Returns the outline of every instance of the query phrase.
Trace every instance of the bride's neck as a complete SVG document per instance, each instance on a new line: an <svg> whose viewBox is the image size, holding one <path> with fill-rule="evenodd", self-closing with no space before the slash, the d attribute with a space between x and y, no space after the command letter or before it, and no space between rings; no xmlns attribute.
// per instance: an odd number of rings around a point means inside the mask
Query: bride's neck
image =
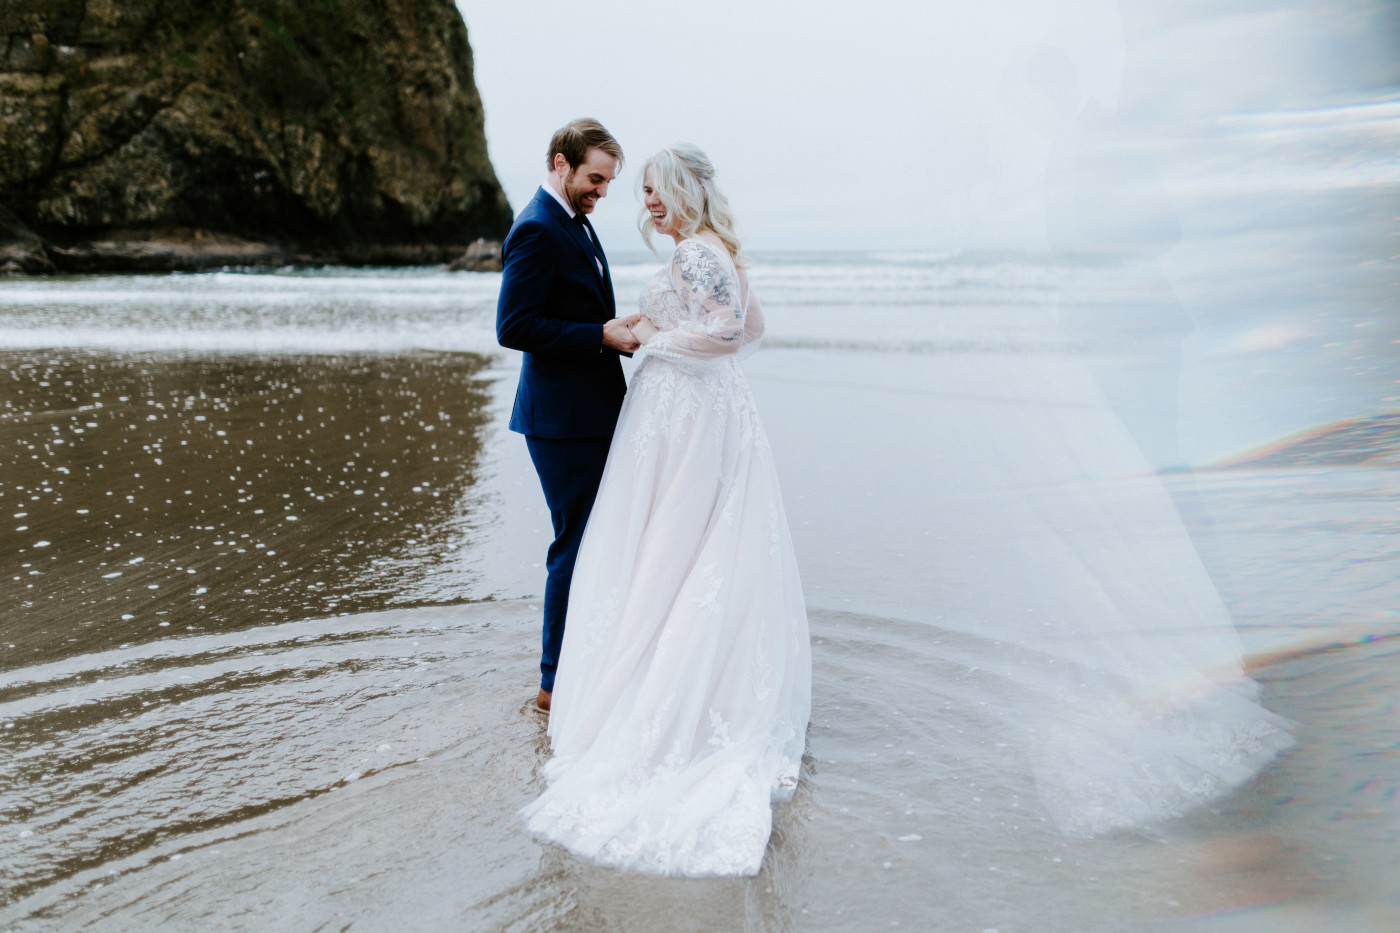
<svg viewBox="0 0 1400 933"><path fill-rule="evenodd" d="M698 239L727 252L727 248L723 241L715 231L709 228L702 228L694 233L691 238ZM673 237L678 246L687 237L677 232Z"/></svg>

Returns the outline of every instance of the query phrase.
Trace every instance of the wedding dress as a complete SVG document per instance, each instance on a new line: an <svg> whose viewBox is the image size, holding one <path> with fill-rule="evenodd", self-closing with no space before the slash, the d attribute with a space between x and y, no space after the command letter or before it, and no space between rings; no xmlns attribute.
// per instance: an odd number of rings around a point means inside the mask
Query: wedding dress
<svg viewBox="0 0 1400 933"><path fill-rule="evenodd" d="M699 239L687 239L641 293L640 309L660 331L642 349L615 431L605 471L573 574L566 626L549 725L554 757L543 766L549 789L523 811L531 831L605 865L657 874L696 876L756 874L771 831L771 800L788 798L795 790L810 710L811 663L807 621L791 538L768 442L737 360L762 335L762 309L744 286L728 254Z"/></svg>

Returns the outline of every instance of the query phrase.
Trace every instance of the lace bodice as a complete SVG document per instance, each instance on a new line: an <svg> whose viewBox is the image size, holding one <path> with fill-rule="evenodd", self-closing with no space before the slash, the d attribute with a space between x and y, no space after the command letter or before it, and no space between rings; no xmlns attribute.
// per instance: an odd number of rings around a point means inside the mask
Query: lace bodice
<svg viewBox="0 0 1400 933"><path fill-rule="evenodd" d="M670 359L674 361L710 362L731 358L754 346L763 333L762 309L752 294L745 294L738 271L727 253L700 239L687 239L677 245L669 263L657 272L642 291L639 303L640 310L659 331L643 349L642 354Z"/></svg>

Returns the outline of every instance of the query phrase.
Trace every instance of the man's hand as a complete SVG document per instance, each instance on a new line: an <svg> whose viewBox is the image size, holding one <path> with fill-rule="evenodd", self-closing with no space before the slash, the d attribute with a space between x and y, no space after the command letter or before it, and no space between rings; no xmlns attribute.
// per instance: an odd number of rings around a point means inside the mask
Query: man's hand
<svg viewBox="0 0 1400 933"><path fill-rule="evenodd" d="M623 353L630 353L638 349L641 344L633 334L629 327L642 318L641 314L634 314L627 317L611 319L603 324L603 345Z"/></svg>

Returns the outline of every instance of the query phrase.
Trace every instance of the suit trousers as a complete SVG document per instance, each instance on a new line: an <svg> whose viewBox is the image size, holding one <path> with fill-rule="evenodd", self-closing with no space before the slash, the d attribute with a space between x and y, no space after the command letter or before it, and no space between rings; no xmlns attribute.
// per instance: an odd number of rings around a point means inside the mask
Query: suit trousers
<svg viewBox="0 0 1400 933"><path fill-rule="evenodd" d="M544 596L541 671L541 689L552 691L564 632L571 579L579 547L601 481L611 438L545 438L526 435L526 442L549 508L555 537L549 548L546 561L547 577Z"/></svg>

